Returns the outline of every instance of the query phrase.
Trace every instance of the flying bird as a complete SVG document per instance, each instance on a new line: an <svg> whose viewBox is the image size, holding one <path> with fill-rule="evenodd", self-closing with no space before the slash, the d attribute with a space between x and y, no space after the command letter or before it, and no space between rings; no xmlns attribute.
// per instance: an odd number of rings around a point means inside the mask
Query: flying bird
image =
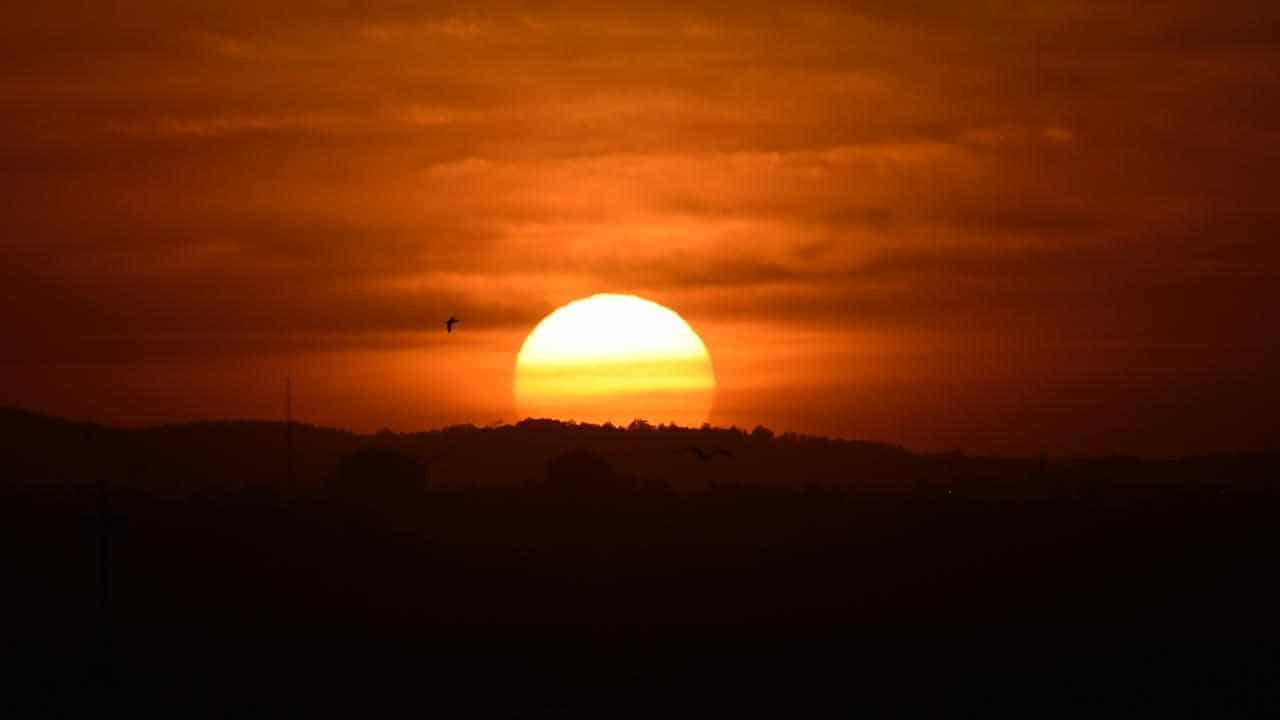
<svg viewBox="0 0 1280 720"><path fill-rule="evenodd" d="M444 322L447 333L451 333L454 325L459 322L453 315Z"/></svg>
<svg viewBox="0 0 1280 720"><path fill-rule="evenodd" d="M690 452L696 454L699 459L705 463L710 462L717 455L723 455L731 460L734 456L728 451L722 448L717 448L710 451L704 451L703 449L691 446L683 449L677 452Z"/></svg>

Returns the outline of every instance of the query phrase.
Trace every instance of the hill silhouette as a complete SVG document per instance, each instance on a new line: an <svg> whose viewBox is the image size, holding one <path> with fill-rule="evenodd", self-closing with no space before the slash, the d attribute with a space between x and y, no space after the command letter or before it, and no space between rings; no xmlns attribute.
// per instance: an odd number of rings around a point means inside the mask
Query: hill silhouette
<svg viewBox="0 0 1280 720"><path fill-rule="evenodd" d="M0 465L5 481L17 487L88 488L104 473L117 488L167 495L233 491L265 485L282 494L315 494L329 485L346 457L369 448L393 449L429 465L422 470L434 487L529 487L543 484L549 462L570 452L583 452L596 456L637 485L689 492L716 487L823 488L867 496L878 495L1022 500L1095 496L1159 496L1163 498L1268 492L1278 453L1254 453L1155 460L1132 457L1069 458L968 456L960 452L920 454L893 445L785 433L778 435L761 426L750 432L736 428L653 426L639 419L625 427L528 418L515 424L484 427L461 425L425 432L360 434L302 423L293 423L295 477L290 481L286 423L261 421L211 421L128 430L66 420L0 407ZM714 448L727 453L713 462L700 462L692 448Z"/></svg>
<svg viewBox="0 0 1280 720"><path fill-rule="evenodd" d="M371 698L409 700L426 708L478 714L598 714L626 696L631 713L726 710L724 688L736 686L736 708L795 712L818 700L874 712L945 711L958 704L1014 713L1045 696L1064 708L1211 709L1230 688L1248 709L1271 707L1276 656L1268 634L1278 594L1274 582L1277 456L1260 454L1170 460L1005 458L913 453L888 445L735 429L665 427L638 421L625 428L532 420L494 427L457 426L429 432L358 434L301 424L294 427L295 473L290 481L284 423L214 422L125 430L0 410L0 543L10 658L22 658L5 701L22 717L41 707L71 713L97 697L139 708L205 707L217 715L254 707L370 710ZM98 651L104 621L96 607L94 546L106 532L114 544L109 650ZM96 483L106 477L115 522L102 523ZM703 463L688 447L723 448L728 454Z"/></svg>

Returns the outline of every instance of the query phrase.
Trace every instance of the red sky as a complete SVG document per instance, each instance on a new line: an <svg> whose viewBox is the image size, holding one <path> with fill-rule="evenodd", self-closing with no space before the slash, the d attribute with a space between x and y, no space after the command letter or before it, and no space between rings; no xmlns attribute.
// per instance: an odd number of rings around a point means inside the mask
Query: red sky
<svg viewBox="0 0 1280 720"><path fill-rule="evenodd" d="M1280 13L1272 2L913 2L647 5L319 2L274 4L235 0L192 11L175 3L47 2L3 10L0 38L0 175L4 263L0 267L0 403L128 425L210 417L280 417L285 375L293 376L299 417L361 430L512 420L511 367L523 336L555 306L595 292L634 292L678 310L707 341L721 386L711 421L981 452L1167 454L1275 446L1280 379L1273 315L1280 309L1280 249L1274 236L1280 131ZM438 324L451 313L466 322L449 337Z"/></svg>

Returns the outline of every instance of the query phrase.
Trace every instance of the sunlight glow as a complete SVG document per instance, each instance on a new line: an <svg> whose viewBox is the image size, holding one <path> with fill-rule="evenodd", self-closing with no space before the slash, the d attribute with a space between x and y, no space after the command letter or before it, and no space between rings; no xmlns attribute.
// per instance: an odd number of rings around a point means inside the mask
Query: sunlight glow
<svg viewBox="0 0 1280 720"><path fill-rule="evenodd" d="M544 318L527 337L516 359L515 396L518 413L530 417L549 417L599 423L607 421L624 424L639 417L656 423L673 421L683 425L696 425L708 419L716 381L707 349L696 333L674 311L634 295L600 294L569 303Z"/></svg>

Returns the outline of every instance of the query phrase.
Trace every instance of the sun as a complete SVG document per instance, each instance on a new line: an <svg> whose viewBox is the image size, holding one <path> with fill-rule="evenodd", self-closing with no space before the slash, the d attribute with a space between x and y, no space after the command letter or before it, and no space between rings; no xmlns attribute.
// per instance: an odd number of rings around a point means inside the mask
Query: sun
<svg viewBox="0 0 1280 720"><path fill-rule="evenodd" d="M677 313L661 305L633 295L599 294L565 304L542 320L525 339L516 359L514 390L517 412L523 417L545 417L583 422L625 424L637 418L656 423L672 422L695 427L709 419L716 383L711 358L703 341Z"/></svg>

